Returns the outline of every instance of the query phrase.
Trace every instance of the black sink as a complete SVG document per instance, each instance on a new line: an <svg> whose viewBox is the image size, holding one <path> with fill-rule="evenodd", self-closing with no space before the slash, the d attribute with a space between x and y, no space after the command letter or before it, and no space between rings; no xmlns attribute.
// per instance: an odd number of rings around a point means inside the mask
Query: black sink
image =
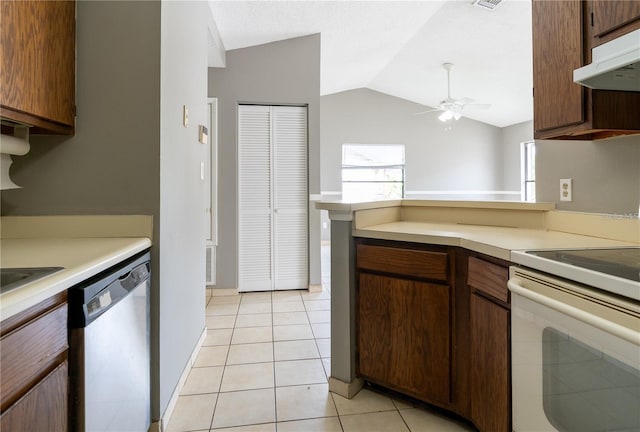
<svg viewBox="0 0 640 432"><path fill-rule="evenodd" d="M0 268L0 294L4 293L22 286L44 277L52 274L64 269L63 267L33 267L29 268Z"/></svg>

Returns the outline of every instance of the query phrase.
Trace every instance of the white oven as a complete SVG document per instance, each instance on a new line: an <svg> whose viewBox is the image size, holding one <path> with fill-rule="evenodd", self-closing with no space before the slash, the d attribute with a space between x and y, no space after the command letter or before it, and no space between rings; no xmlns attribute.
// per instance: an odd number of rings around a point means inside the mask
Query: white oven
<svg viewBox="0 0 640 432"><path fill-rule="evenodd" d="M617 295L535 271L518 267L511 267L508 285L512 296L511 320L512 326L512 385L513 431L518 432L556 431L565 432L640 431L640 303L636 300ZM637 287L640 294L640 283Z"/></svg>

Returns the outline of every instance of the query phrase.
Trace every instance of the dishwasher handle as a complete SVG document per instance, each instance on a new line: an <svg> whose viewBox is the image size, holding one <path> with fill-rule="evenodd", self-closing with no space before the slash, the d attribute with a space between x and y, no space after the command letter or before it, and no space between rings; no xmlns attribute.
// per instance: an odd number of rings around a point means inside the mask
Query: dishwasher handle
<svg viewBox="0 0 640 432"><path fill-rule="evenodd" d="M68 293L69 307L69 328L84 328L133 292L137 287L150 284L151 269L150 252L146 250L104 271L69 289Z"/></svg>
<svg viewBox="0 0 640 432"><path fill-rule="evenodd" d="M130 291L136 287L149 278L150 274L149 269L149 263L144 263L136 267L129 272L123 275L116 281L111 284L119 283L125 290Z"/></svg>
<svg viewBox="0 0 640 432"><path fill-rule="evenodd" d="M85 325L89 324L129 295L139 286L145 283L149 278L149 263L143 263L118 278L86 302L84 306Z"/></svg>

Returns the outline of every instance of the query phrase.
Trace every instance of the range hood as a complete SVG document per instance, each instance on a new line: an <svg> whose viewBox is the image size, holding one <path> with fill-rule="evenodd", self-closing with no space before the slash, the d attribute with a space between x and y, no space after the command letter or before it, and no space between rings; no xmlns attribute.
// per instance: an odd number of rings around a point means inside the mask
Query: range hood
<svg viewBox="0 0 640 432"><path fill-rule="evenodd" d="M640 28L592 49L592 63L588 65L575 70L573 74L574 82L593 89L629 91L640 92Z"/></svg>

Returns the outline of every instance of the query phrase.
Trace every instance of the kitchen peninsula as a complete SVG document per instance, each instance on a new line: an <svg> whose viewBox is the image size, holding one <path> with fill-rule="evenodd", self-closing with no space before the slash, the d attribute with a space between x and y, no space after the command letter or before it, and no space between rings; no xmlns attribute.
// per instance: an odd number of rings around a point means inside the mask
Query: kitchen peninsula
<svg viewBox="0 0 640 432"><path fill-rule="evenodd" d="M395 200L361 203L319 202L315 207L328 211L331 222L332 356L330 390L346 397L354 397L365 381L447 410L470 420L481 431L511 431L510 356L510 294L506 286L512 250L638 246L640 242L640 221L636 218L556 211L552 203Z"/></svg>

